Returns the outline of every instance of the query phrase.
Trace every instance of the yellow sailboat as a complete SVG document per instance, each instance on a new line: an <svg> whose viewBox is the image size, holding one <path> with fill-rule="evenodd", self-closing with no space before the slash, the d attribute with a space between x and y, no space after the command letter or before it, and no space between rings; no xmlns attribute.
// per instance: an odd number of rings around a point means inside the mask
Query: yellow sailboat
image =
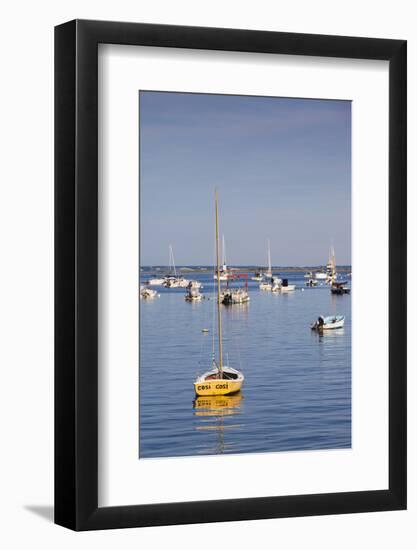
<svg viewBox="0 0 417 550"><path fill-rule="evenodd" d="M218 362L213 358L213 368L197 378L194 384L195 392L197 396L206 396L227 395L236 393L240 391L244 381L244 377L241 372L229 366L223 364L222 329L221 304L221 289L220 268L219 245L218 195L216 190L215 201L216 246L217 282L217 309L218 331Z"/></svg>

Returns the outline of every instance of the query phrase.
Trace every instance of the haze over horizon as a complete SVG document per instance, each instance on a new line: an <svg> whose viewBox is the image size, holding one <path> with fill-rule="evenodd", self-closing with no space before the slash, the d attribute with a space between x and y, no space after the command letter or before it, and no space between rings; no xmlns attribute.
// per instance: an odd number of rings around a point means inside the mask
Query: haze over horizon
<svg viewBox="0 0 417 550"><path fill-rule="evenodd" d="M168 265L168 245L173 244L176 266L197 266L212 265L214 256L214 189L218 188L220 205L220 233L226 237L227 264L263 266L267 264L267 240L270 239L272 264L276 266L318 266L326 263L331 242L335 248L337 265L351 265L351 101L319 100L154 92L140 92L140 209L141 265Z"/></svg>

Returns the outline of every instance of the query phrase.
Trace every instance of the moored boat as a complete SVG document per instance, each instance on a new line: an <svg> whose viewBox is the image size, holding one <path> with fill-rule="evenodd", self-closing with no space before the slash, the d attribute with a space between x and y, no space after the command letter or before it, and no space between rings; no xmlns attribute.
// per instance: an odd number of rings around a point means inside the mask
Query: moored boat
<svg viewBox="0 0 417 550"><path fill-rule="evenodd" d="M320 315L317 320L311 325L311 329L319 331L326 330L342 328L344 326L345 316L341 315L324 316Z"/></svg>
<svg viewBox="0 0 417 550"><path fill-rule="evenodd" d="M221 301L224 305L228 305L239 304L247 303L250 299L248 291L248 274L232 274L228 279L227 286L221 293ZM235 280L239 280L241 279L245 280L245 286L238 288L233 288L229 286L229 283Z"/></svg>
<svg viewBox="0 0 417 550"><path fill-rule="evenodd" d="M244 377L243 373L227 365L223 365L223 346L222 327L221 304L221 290L220 273L219 250L218 196L216 190L215 202L216 249L217 279L217 313L218 335L218 361L213 356L213 368L197 378L194 383L194 389L197 396L204 396L227 395L236 393L240 391L244 381Z"/></svg>
<svg viewBox="0 0 417 550"><path fill-rule="evenodd" d="M326 267L326 273L327 277L326 281L328 284L332 284L335 280L337 276L336 269L336 264L335 253L333 243L332 243L330 247L328 261Z"/></svg>
<svg viewBox="0 0 417 550"><path fill-rule="evenodd" d="M271 261L270 245L270 241L268 239L267 244L267 254L268 268L263 274L263 279L259 287L260 290L268 291L272 291L272 290L274 286L274 280L272 272Z"/></svg>
<svg viewBox="0 0 417 550"><path fill-rule="evenodd" d="M337 295L350 294L350 288L345 285L347 285L347 281L333 281L331 287L331 293Z"/></svg>
<svg viewBox="0 0 417 550"><path fill-rule="evenodd" d="M277 277L272 277L271 280L271 289L269 289L273 292L278 292L281 290L282 282L283 282L281 278Z"/></svg>
<svg viewBox="0 0 417 550"><path fill-rule="evenodd" d="M288 284L288 279L284 278L284 279L273 278L274 283L273 284L272 288L272 292L279 292L284 293L291 292L295 290L296 286L295 284Z"/></svg>
<svg viewBox="0 0 417 550"><path fill-rule="evenodd" d="M140 289L140 298L147 299L152 299L158 296L157 291L143 286L141 286Z"/></svg>
<svg viewBox="0 0 417 550"><path fill-rule="evenodd" d="M190 281L182 276L177 274L174 257L172 245L170 243L169 248L169 274L165 277L163 282L163 286L167 288L175 288L180 287L184 288L187 287Z"/></svg>
<svg viewBox="0 0 417 550"><path fill-rule="evenodd" d="M270 241L268 238L267 247L268 266L267 272L266 270L264 273L264 277L268 279L268 278L272 278L273 274L272 275L271 256L270 245Z"/></svg>
<svg viewBox="0 0 417 550"><path fill-rule="evenodd" d="M257 270L251 278L251 280L258 282L259 282L263 281L264 277L263 273L259 270Z"/></svg>
<svg viewBox="0 0 417 550"><path fill-rule="evenodd" d="M219 273L215 272L213 277L215 281L219 278L220 281L227 281L231 273L229 270L227 266L226 259L226 248L224 236L223 234L222 239L222 266L219 271Z"/></svg>
<svg viewBox="0 0 417 550"><path fill-rule="evenodd" d="M194 383L195 392L199 396L227 395L239 392L244 381L244 377L241 372L228 366L222 366L220 374L219 364L214 363L214 368L211 370L198 377Z"/></svg>
<svg viewBox="0 0 417 550"><path fill-rule="evenodd" d="M261 282L260 286L259 284L259 289L265 291L271 291L273 286L272 279L271 277L269 280Z"/></svg>
<svg viewBox="0 0 417 550"><path fill-rule="evenodd" d="M185 295L185 300L190 302L197 301L201 301L203 297L204 296L200 293L198 288L188 288L187 292Z"/></svg>
<svg viewBox="0 0 417 550"><path fill-rule="evenodd" d="M163 286L167 288L177 288L179 287L184 288L188 286L189 282L188 280L180 276L167 276L164 280Z"/></svg>
<svg viewBox="0 0 417 550"><path fill-rule="evenodd" d="M164 284L165 278L151 278L145 283L151 286L159 286Z"/></svg>
<svg viewBox="0 0 417 550"><path fill-rule="evenodd" d="M188 289L198 289L202 288L202 283L198 281L194 280L190 280L187 286Z"/></svg>
<svg viewBox="0 0 417 550"><path fill-rule="evenodd" d="M223 293L222 304L227 305L240 304L247 303L250 299L248 292L244 289L226 289Z"/></svg>

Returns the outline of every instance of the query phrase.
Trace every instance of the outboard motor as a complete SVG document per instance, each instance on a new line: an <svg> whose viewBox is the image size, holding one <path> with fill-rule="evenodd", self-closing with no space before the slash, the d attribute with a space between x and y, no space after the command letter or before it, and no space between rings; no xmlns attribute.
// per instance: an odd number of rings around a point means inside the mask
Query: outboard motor
<svg viewBox="0 0 417 550"><path fill-rule="evenodd" d="M284 287L288 287L288 279L283 279L282 282L282 286Z"/></svg>

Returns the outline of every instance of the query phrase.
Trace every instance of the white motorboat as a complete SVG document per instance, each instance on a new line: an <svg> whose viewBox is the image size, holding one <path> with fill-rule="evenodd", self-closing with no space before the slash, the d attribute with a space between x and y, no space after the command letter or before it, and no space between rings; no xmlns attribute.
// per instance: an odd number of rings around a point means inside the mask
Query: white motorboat
<svg viewBox="0 0 417 550"><path fill-rule="evenodd" d="M284 278L285 279L282 279L281 287L281 291L282 293L291 292L295 290L296 286L295 284L290 284L288 283L288 279Z"/></svg>
<svg viewBox="0 0 417 550"><path fill-rule="evenodd" d="M157 297L158 296L157 291L143 286L141 286L140 289L140 298L147 299L152 299Z"/></svg>
<svg viewBox="0 0 417 550"><path fill-rule="evenodd" d="M203 297L204 296L200 293L198 288L195 288L189 287L186 294L185 295L185 300L188 301L192 302L197 301L201 301Z"/></svg>
<svg viewBox="0 0 417 550"><path fill-rule="evenodd" d="M278 277L272 277L271 280L271 289L269 289L273 292L280 292L282 285L282 279Z"/></svg>
<svg viewBox="0 0 417 550"><path fill-rule="evenodd" d="M276 277L272 277L271 282L271 289L267 289L273 292L277 292L284 293L291 292L295 290L296 285L289 285L288 283L288 279L283 279Z"/></svg>
<svg viewBox="0 0 417 550"><path fill-rule="evenodd" d="M324 316L320 315L317 320L311 325L311 329L319 331L335 329L343 328L345 319L345 316L341 315Z"/></svg>
<svg viewBox="0 0 417 550"><path fill-rule="evenodd" d="M281 286L280 291L282 293L287 293L295 291L296 285L292 284L293 285Z"/></svg>

